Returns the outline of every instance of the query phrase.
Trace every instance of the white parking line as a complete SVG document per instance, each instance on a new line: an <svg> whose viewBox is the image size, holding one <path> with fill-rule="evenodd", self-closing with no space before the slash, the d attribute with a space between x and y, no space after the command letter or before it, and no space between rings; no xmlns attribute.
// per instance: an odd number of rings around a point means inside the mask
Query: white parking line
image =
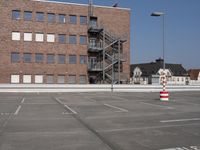
<svg viewBox="0 0 200 150"><path fill-rule="evenodd" d="M192 124L185 124L171 125L165 125L159 126L161 125L156 126L142 127L128 128L124 128L110 129L97 130L97 132L120 132L127 131L140 130L144 130L157 129L168 128L173 127L177 127L192 126L199 126L200 124L198 123L194 123Z"/></svg>
<svg viewBox="0 0 200 150"><path fill-rule="evenodd" d="M23 104L25 100L25 98L23 98L21 102L21 104Z"/></svg>
<svg viewBox="0 0 200 150"><path fill-rule="evenodd" d="M64 105L60 99L59 98L55 98L57 102L58 101L60 104Z"/></svg>
<svg viewBox="0 0 200 150"><path fill-rule="evenodd" d="M76 114L78 113L67 105L63 105L74 114Z"/></svg>
<svg viewBox="0 0 200 150"><path fill-rule="evenodd" d="M21 106L20 104L14 114L14 115L18 115L19 112L21 108Z"/></svg>
<svg viewBox="0 0 200 150"><path fill-rule="evenodd" d="M176 101L174 102L179 103L192 105L200 105L200 104L196 103L188 102Z"/></svg>
<svg viewBox="0 0 200 150"><path fill-rule="evenodd" d="M144 102L140 102L140 103L151 106L163 108L168 109L175 109L175 108L167 106L160 105L148 103Z"/></svg>
<svg viewBox="0 0 200 150"><path fill-rule="evenodd" d="M162 150L200 150L200 147L198 146L190 146L188 147L179 147L173 148L163 149L159 149Z"/></svg>
<svg viewBox="0 0 200 150"><path fill-rule="evenodd" d="M61 105L64 105L64 107L71 111L73 114L78 114L78 113L67 105L62 103L62 102L59 98L55 98L57 102L58 101ZM65 112L62 113L65 114L66 114L66 110Z"/></svg>
<svg viewBox="0 0 200 150"><path fill-rule="evenodd" d="M128 112L128 110L118 107L112 105L106 104L104 104L105 106L117 109L123 112Z"/></svg>
<svg viewBox="0 0 200 150"><path fill-rule="evenodd" d="M182 119L168 120L163 120L159 122L163 123L167 123L176 122L180 122L193 121L199 121L200 119L200 118L191 118L189 119Z"/></svg>

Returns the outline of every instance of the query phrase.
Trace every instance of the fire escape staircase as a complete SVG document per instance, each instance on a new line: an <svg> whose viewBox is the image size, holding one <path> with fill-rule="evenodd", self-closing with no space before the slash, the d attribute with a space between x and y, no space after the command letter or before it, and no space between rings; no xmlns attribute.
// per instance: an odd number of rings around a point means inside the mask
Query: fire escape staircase
<svg viewBox="0 0 200 150"><path fill-rule="evenodd" d="M90 66L89 71L100 71L97 73L98 79L98 81L101 80L101 83L109 83L107 84L114 83L119 83L120 81L120 73L121 71L120 66L123 61L126 61L125 55L123 53L122 44L127 41L120 38L117 38L109 33L105 28L91 27L88 30L89 38L91 34L92 35L97 37L96 38L101 42L93 44L89 43L88 50L88 52L94 52L98 53L97 55L101 57L101 62L97 62L96 65L98 67L91 67ZM113 68L118 68L117 71Z"/></svg>

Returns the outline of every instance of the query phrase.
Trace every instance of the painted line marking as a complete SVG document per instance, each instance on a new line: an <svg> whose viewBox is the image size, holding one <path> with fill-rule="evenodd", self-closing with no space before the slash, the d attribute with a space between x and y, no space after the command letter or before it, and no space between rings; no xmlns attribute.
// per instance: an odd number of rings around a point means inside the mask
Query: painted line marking
<svg viewBox="0 0 200 150"><path fill-rule="evenodd" d="M30 105L57 105L57 103L25 103L23 104Z"/></svg>
<svg viewBox="0 0 200 150"><path fill-rule="evenodd" d="M11 118L11 114L5 122L4 121L3 128L5 128Z"/></svg>
<svg viewBox="0 0 200 150"><path fill-rule="evenodd" d="M25 100L25 98L23 98L21 102L21 104L23 104Z"/></svg>
<svg viewBox="0 0 200 150"><path fill-rule="evenodd" d="M67 105L62 103L62 102L59 98L55 98L56 100L57 102L58 100L58 104L59 103L69 110L74 114L78 114L78 113ZM62 113L62 114L66 114L66 111ZM68 114L70 114L69 112Z"/></svg>
<svg viewBox="0 0 200 150"><path fill-rule="evenodd" d="M60 104L64 105L60 99L59 98L55 98L57 102L58 101Z"/></svg>
<svg viewBox="0 0 200 150"><path fill-rule="evenodd" d="M65 115L70 114L74 114L66 111L65 111L61 114Z"/></svg>
<svg viewBox="0 0 200 150"><path fill-rule="evenodd" d="M175 108L167 106L165 106L154 104L142 102L139 102L146 105L158 107L168 109L175 109Z"/></svg>
<svg viewBox="0 0 200 150"><path fill-rule="evenodd" d="M18 115L19 112L21 108L21 106L20 104L14 114L14 115Z"/></svg>
<svg viewBox="0 0 200 150"><path fill-rule="evenodd" d="M172 125L167 125L157 126L143 127L128 128L111 129L103 130L97 130L97 132L121 132L126 131L141 130L156 129L168 128L172 127L176 127L189 126L199 126L200 124L198 123L195 123L191 124L186 124Z"/></svg>
<svg viewBox="0 0 200 150"><path fill-rule="evenodd" d="M200 104L196 103L188 102L176 101L174 102L179 103L185 104L196 105L200 105Z"/></svg>
<svg viewBox="0 0 200 150"><path fill-rule="evenodd" d="M105 106L117 109L123 112L128 112L128 110L118 107L112 105L106 104L104 104Z"/></svg>
<svg viewBox="0 0 200 150"><path fill-rule="evenodd" d="M161 150L200 150L200 146L190 146L188 147L178 147L174 148L160 149Z"/></svg>
<svg viewBox="0 0 200 150"><path fill-rule="evenodd" d="M0 113L0 115L10 115L14 113L12 113Z"/></svg>
<svg viewBox="0 0 200 150"><path fill-rule="evenodd" d="M78 114L78 113L67 105L63 105L74 114Z"/></svg>
<svg viewBox="0 0 200 150"><path fill-rule="evenodd" d="M199 121L200 119L200 118L192 118L190 119L182 119L168 120L163 120L159 122L163 123L167 123L176 122L180 122L193 121Z"/></svg>

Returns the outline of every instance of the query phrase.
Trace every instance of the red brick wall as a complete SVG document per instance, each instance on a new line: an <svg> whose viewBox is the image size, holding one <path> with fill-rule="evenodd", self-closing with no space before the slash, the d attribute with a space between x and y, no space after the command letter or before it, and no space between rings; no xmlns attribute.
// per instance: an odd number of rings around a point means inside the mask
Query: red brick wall
<svg viewBox="0 0 200 150"><path fill-rule="evenodd" d="M88 14L88 7L84 6L53 3L39 2L34 1L30 0L1 0L0 3L0 83L10 83L10 74L32 74L30 75L40 74L46 75L47 74L54 74L56 78L57 74L65 74L67 79L67 75L73 74L77 75L77 84L79 81L79 75L87 75L87 65L81 65L79 61L79 55L87 55L87 45L79 45L79 35L87 35L87 25L80 25L79 19L80 15L87 16ZM96 7L94 13L94 15L98 17L99 23L104 25L110 32L119 36L127 34L128 41L124 45L124 51L130 57L130 11L126 10L110 8ZM23 63L22 58L20 63L11 63L11 52L18 52L23 56L22 54L27 52L32 54L32 63ZM66 64L47 64L46 61L46 54L50 53L55 54L65 54L67 58ZM57 23L47 23L47 13L66 14L67 18L67 23L63 24ZM57 34L66 34L68 39L70 34L77 35L77 45L65 44L59 44ZM33 11L33 21L23 21L23 11ZM35 22L35 12L45 12L45 22ZM23 32L33 32L33 37L32 42L23 42ZM56 37L56 42L52 43L46 43L46 33L55 33ZM35 53L44 53L44 63L34 63L35 57ZM12 41L11 36L12 31L19 31L21 34L21 41ZM44 42L35 42L35 32L44 32ZM20 10L22 19L18 20L12 20L12 10ZM74 65L68 63L68 55L73 54L77 55L77 64L72 64ZM123 71L129 75L130 59L128 56L128 61L123 64ZM69 23L69 14L73 15L77 15L77 24L73 25Z"/></svg>

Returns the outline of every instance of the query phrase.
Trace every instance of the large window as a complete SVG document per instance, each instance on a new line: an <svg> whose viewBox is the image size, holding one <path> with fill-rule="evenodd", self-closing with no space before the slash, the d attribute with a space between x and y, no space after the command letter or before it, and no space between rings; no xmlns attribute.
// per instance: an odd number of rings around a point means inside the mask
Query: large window
<svg viewBox="0 0 200 150"><path fill-rule="evenodd" d="M47 34L47 42L55 42L55 34Z"/></svg>
<svg viewBox="0 0 200 150"><path fill-rule="evenodd" d="M53 54L47 54L47 63L49 64L53 64L55 61L55 55Z"/></svg>
<svg viewBox="0 0 200 150"><path fill-rule="evenodd" d="M20 32L12 32L12 40L16 41L20 41Z"/></svg>
<svg viewBox="0 0 200 150"><path fill-rule="evenodd" d="M35 75L35 83L39 83L37 84L42 83L43 83L43 75Z"/></svg>
<svg viewBox="0 0 200 150"><path fill-rule="evenodd" d="M59 55L58 56L58 63L61 64L65 64L65 55L61 54Z"/></svg>
<svg viewBox="0 0 200 150"><path fill-rule="evenodd" d="M82 25L86 25L87 23L87 17L85 16L80 16L80 24Z"/></svg>
<svg viewBox="0 0 200 150"><path fill-rule="evenodd" d="M32 41L32 33L24 33L24 41Z"/></svg>
<svg viewBox="0 0 200 150"><path fill-rule="evenodd" d="M42 12L36 12L36 21L44 21L44 13Z"/></svg>
<svg viewBox="0 0 200 150"><path fill-rule="evenodd" d="M43 61L43 54L39 53L36 53L35 56L35 62L38 63L42 63Z"/></svg>
<svg viewBox="0 0 200 150"><path fill-rule="evenodd" d="M46 79L48 84L50 84L54 83L54 76L52 75L47 75L47 79Z"/></svg>
<svg viewBox="0 0 200 150"><path fill-rule="evenodd" d="M11 61L12 63L16 63L20 62L20 54L18 53L13 52L12 54L11 52Z"/></svg>
<svg viewBox="0 0 200 150"><path fill-rule="evenodd" d="M48 15L48 22L52 23L55 22L55 14L51 13L46 14Z"/></svg>
<svg viewBox="0 0 200 150"><path fill-rule="evenodd" d="M43 42L44 40L44 34L42 33L36 33L35 36L35 41L38 42Z"/></svg>
<svg viewBox="0 0 200 150"><path fill-rule="evenodd" d="M24 63L31 63L31 54L29 53L24 53L23 58Z"/></svg>
<svg viewBox="0 0 200 150"><path fill-rule="evenodd" d="M23 75L23 83L31 83L31 75Z"/></svg>
<svg viewBox="0 0 200 150"><path fill-rule="evenodd" d="M62 84L66 83L65 82L65 75L58 75L57 79L57 83Z"/></svg>
<svg viewBox="0 0 200 150"><path fill-rule="evenodd" d="M69 16L70 18L70 23L72 24L76 24L77 22L77 16L75 15L71 15Z"/></svg>
<svg viewBox="0 0 200 150"><path fill-rule="evenodd" d="M58 37L58 42L63 44L66 43L66 35L64 34L59 34Z"/></svg>
<svg viewBox="0 0 200 150"><path fill-rule="evenodd" d="M87 64L87 56L85 55L80 55L80 64Z"/></svg>
<svg viewBox="0 0 200 150"><path fill-rule="evenodd" d="M76 64L76 55L69 55L69 64Z"/></svg>
<svg viewBox="0 0 200 150"><path fill-rule="evenodd" d="M20 83L20 75L11 75L11 83Z"/></svg>
<svg viewBox="0 0 200 150"><path fill-rule="evenodd" d="M27 21L31 21L32 19L32 12L28 11L24 11L24 20Z"/></svg>
<svg viewBox="0 0 200 150"><path fill-rule="evenodd" d="M20 18L20 11L18 10L13 10L12 13L12 19L15 20L19 20Z"/></svg>
<svg viewBox="0 0 200 150"><path fill-rule="evenodd" d="M87 75L80 75L79 78L79 83L82 84L86 84L87 83L86 76Z"/></svg>
<svg viewBox="0 0 200 150"><path fill-rule="evenodd" d="M69 38L69 44L76 44L77 40L76 35L70 35Z"/></svg>
<svg viewBox="0 0 200 150"><path fill-rule="evenodd" d="M86 45L87 43L87 36L83 35L80 35L80 44L82 45Z"/></svg>
<svg viewBox="0 0 200 150"><path fill-rule="evenodd" d="M69 75L68 78L68 83L71 84L75 84L76 82L76 75Z"/></svg>
<svg viewBox="0 0 200 150"><path fill-rule="evenodd" d="M66 15L62 14L59 14L58 17L59 20L57 21L60 23L66 23Z"/></svg>

